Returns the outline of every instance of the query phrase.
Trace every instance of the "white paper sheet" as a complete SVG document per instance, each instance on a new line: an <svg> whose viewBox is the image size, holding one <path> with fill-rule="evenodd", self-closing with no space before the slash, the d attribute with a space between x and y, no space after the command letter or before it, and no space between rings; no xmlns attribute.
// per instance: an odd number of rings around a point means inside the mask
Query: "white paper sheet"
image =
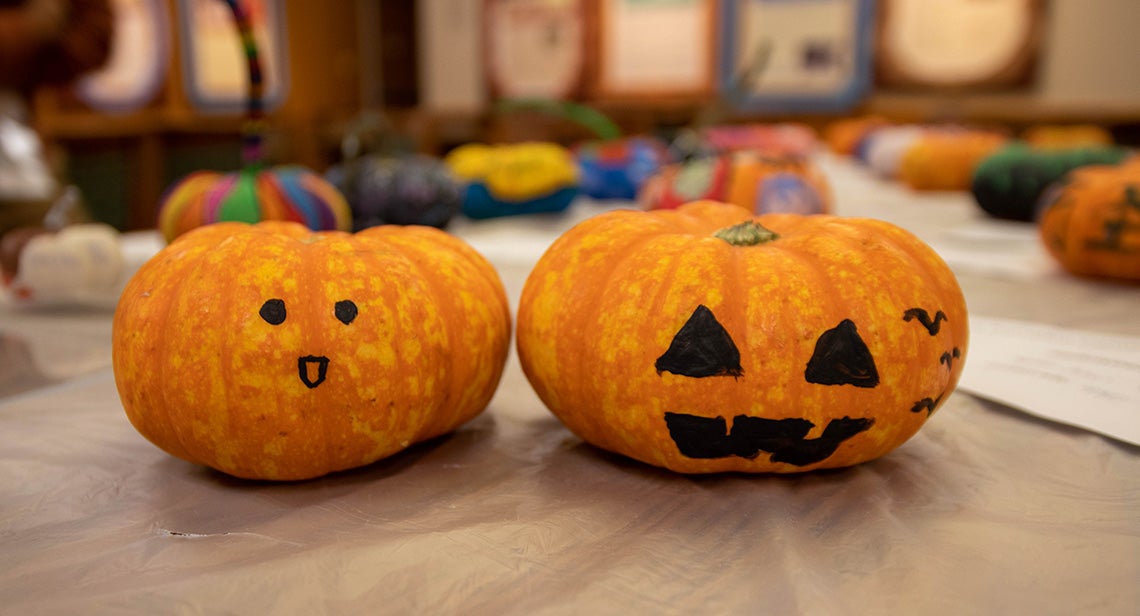
<svg viewBox="0 0 1140 616"><path fill-rule="evenodd" d="M960 389L1040 417L1093 431L1135 445L1140 445L1140 337L1110 335L1013 320L973 316L971 320L971 336L966 365L959 384Z"/></svg>

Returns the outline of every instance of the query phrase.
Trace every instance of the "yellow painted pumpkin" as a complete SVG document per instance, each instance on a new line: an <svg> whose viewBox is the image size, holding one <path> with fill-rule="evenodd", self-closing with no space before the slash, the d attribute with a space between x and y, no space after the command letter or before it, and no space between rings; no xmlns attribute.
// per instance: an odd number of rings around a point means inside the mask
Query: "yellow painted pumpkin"
<svg viewBox="0 0 1140 616"><path fill-rule="evenodd" d="M147 439L174 456L244 478L295 480L365 465L453 429L482 411L498 385L509 346L510 318L504 287L490 264L463 242L434 228L381 226L356 233L314 232L297 223L265 222L257 224L219 223L190 231L162 250L136 273L122 294L113 320L113 365L118 392L131 423Z"/></svg>
<svg viewBox="0 0 1140 616"><path fill-rule="evenodd" d="M966 305L954 275L932 250L908 232L883 221L783 214L757 216L737 206L703 200L668 211L607 213L582 222L559 238L538 262L522 291L517 322L517 346L522 368L543 402L572 432L596 446L679 472L795 472L852 465L884 455L914 435L955 387L965 359L968 332Z"/></svg>
<svg viewBox="0 0 1140 616"><path fill-rule="evenodd" d="M1066 270L1078 275L1140 281L1140 160L1134 159L1117 166L1092 166L1076 169L1042 195L1039 216L1039 234L1046 249Z"/></svg>

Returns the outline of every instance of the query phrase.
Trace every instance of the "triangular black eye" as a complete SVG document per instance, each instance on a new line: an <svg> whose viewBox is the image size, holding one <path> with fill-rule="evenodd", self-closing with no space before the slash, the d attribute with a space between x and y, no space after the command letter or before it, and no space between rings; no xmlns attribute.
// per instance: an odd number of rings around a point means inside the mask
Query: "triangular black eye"
<svg viewBox="0 0 1140 616"><path fill-rule="evenodd" d="M346 325L351 323L356 318L358 311L357 306L350 300L337 301L334 308L334 312L337 319Z"/></svg>
<svg viewBox="0 0 1140 616"><path fill-rule="evenodd" d="M740 364L740 354L732 338L707 307L700 305L676 334L667 351L656 360L655 366L658 373L668 372L680 375L698 378L714 376L729 376L738 377L744 374Z"/></svg>
<svg viewBox="0 0 1140 616"><path fill-rule="evenodd" d="M265 301L259 311L259 316L268 323L272 325L279 325L285 321L286 317L286 310L284 301L280 299L270 299Z"/></svg>
<svg viewBox="0 0 1140 616"><path fill-rule="evenodd" d="M819 337L813 354L806 367L805 378L808 382L825 385L853 385L857 387L872 388L879 384L879 377L872 357L868 348L857 332L855 324L850 319L845 319L834 328L826 331Z"/></svg>

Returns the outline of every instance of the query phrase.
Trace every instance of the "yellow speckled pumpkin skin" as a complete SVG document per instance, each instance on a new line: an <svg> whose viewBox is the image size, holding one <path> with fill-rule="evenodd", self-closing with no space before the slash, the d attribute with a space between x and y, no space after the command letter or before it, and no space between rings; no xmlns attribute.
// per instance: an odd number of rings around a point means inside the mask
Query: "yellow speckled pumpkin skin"
<svg viewBox="0 0 1140 616"><path fill-rule="evenodd" d="M430 227L375 227L356 234L311 231L296 223L266 222L257 224L217 223L184 234L143 266L124 289L113 322L113 366L119 394L130 421L143 436L174 456L244 478L296 481L368 464L418 442L449 431L483 411L497 386L509 347L510 315L503 285L489 263L460 240Z"/></svg>
<svg viewBox="0 0 1140 616"><path fill-rule="evenodd" d="M883 221L775 214L756 217L736 206L704 201L668 211L607 213L581 223L558 239L539 261L523 288L517 320L517 345L523 371L547 407L574 433L596 446L679 472L794 472L848 466L882 456L911 437L954 389L965 361L968 328L965 300L951 271L930 248L905 231ZM777 239L756 245L733 245L713 233L751 219L780 235ZM676 359L725 342L727 336L738 353L736 366L691 366ZM824 367L836 340L855 333L866 347L840 370Z"/></svg>
<svg viewBox="0 0 1140 616"><path fill-rule="evenodd" d="M1110 278L1129 281L1140 281L1140 160L1134 158L1116 166L1090 166L1076 169L1042 195L1038 225L1041 241L1049 253L1069 272L1083 276Z"/></svg>

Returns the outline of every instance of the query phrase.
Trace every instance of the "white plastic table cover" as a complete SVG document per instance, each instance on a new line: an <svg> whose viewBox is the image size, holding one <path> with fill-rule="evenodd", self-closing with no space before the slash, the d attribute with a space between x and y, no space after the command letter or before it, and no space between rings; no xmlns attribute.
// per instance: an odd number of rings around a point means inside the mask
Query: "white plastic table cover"
<svg viewBox="0 0 1140 616"><path fill-rule="evenodd" d="M884 458L850 469L794 476L680 476L605 453L582 443L558 423L533 394L512 352L500 389L485 413L454 433L361 469L298 484L243 482L167 456L140 437L127 422L115 390L110 366L110 312L2 310L0 324L0 613L375 614L1137 614L1140 605L1140 450L1096 434L1045 421L957 391L917 436ZM1140 287L1066 277L1050 264L1032 240L1014 241L1001 224L987 221L965 193L919 194L874 179L849 162L823 156L820 160L835 186L838 214L887 218L915 232L945 254L959 276L972 313L1119 334L1140 335ZM514 305L531 265L556 236L574 223L614 205L581 202L564 215L457 223L453 229L496 263Z"/></svg>

